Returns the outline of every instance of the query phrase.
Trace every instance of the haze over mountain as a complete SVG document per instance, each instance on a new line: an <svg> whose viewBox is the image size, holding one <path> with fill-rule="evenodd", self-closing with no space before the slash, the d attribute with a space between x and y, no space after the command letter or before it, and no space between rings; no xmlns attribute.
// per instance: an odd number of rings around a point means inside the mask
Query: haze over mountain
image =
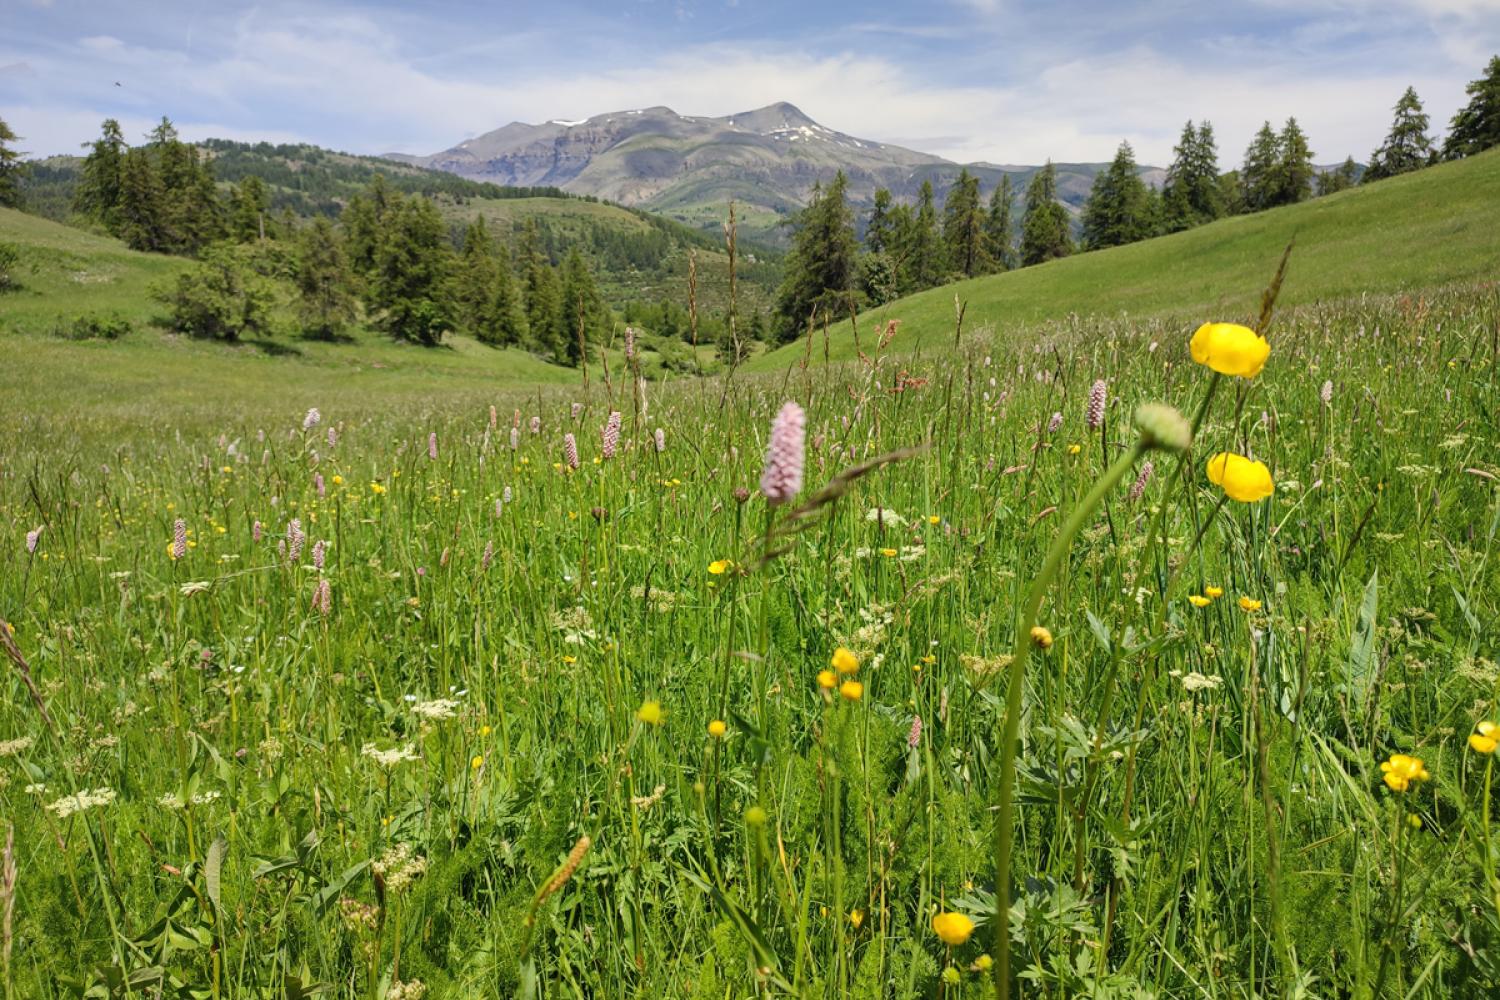
<svg viewBox="0 0 1500 1000"><path fill-rule="evenodd" d="M986 196L1009 173L1019 198L1036 165L960 164L938 156L849 135L820 124L789 103L781 102L724 117L686 116L662 106L602 114L581 121L553 120L540 124L514 122L426 157L389 154L392 159L507 185L547 185L653 210L700 227L717 226L731 198L738 204L746 235L776 240L780 221L806 203L815 185L845 171L850 201L858 213L870 204L877 188L887 187L898 201L915 201L924 181L931 180L939 203L964 166L979 177ZM1073 210L1080 208L1102 163L1064 164L1057 164L1059 197ZM1146 182L1159 185L1165 174L1159 167L1141 167Z"/></svg>

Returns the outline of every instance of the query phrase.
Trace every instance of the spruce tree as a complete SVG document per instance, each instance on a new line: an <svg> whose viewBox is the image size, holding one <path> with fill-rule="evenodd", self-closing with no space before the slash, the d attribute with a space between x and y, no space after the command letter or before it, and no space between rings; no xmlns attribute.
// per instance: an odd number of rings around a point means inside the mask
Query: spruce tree
<svg viewBox="0 0 1500 1000"><path fill-rule="evenodd" d="M1316 172L1313 163L1313 154L1309 147L1307 138L1293 117L1289 116L1278 138L1279 155L1277 204L1292 204L1311 198L1313 178Z"/></svg>
<svg viewBox="0 0 1500 1000"><path fill-rule="evenodd" d="M228 238L238 242L252 242L264 237L273 239L277 237L277 225L270 216L270 200L269 191L260 176L250 175L232 190L228 222Z"/></svg>
<svg viewBox="0 0 1500 1000"><path fill-rule="evenodd" d="M903 290L903 294L932 287L942 283L948 270L935 207L933 186L930 180L924 180L919 192L919 196L907 236L902 243L910 287Z"/></svg>
<svg viewBox="0 0 1500 1000"><path fill-rule="evenodd" d="M337 234L327 218L320 216L299 232L296 247L296 262L293 279L298 292L297 311L306 336L318 339L335 339L355 317L355 301L351 287L352 281Z"/></svg>
<svg viewBox="0 0 1500 1000"><path fill-rule="evenodd" d="M895 235L894 222L892 215L892 196L887 188L878 188L874 194L873 204L866 229L864 241L865 248L874 254L890 250Z"/></svg>
<svg viewBox="0 0 1500 1000"><path fill-rule="evenodd" d="M1321 172L1316 180L1317 195L1322 196L1338 192L1353 186L1358 181L1358 167L1351 155L1338 168Z"/></svg>
<svg viewBox="0 0 1500 1000"><path fill-rule="evenodd" d="M380 325L394 337L426 345L436 345L451 322L447 290L451 253L445 223L432 202L426 197L416 196L404 200L388 220L386 237L380 245L372 278L372 300L381 311Z"/></svg>
<svg viewBox="0 0 1500 1000"><path fill-rule="evenodd" d="M1016 266L1016 257L1013 215L1014 188L1009 174L1003 174L991 196L985 221L985 235L988 256L998 270L1010 270Z"/></svg>
<svg viewBox="0 0 1500 1000"><path fill-rule="evenodd" d="M1191 120L1186 123L1180 136L1162 193L1161 226L1164 231L1177 232L1221 218L1226 212L1228 205L1218 171L1218 154L1212 124L1205 120L1197 128Z"/></svg>
<svg viewBox="0 0 1500 1000"><path fill-rule="evenodd" d="M1111 166L1096 176L1090 196L1083 211L1082 236L1085 248L1090 250L1133 243L1152 235L1151 200L1146 186L1139 176L1132 148L1128 142L1121 142Z"/></svg>
<svg viewBox="0 0 1500 1000"><path fill-rule="evenodd" d="M846 201L847 178L840 170L826 189L815 188L812 201L795 217L791 248L784 264L785 276L779 290L775 311L775 322L778 339L783 342L794 339L805 329L811 315L822 312L829 320L847 314L847 299L856 276L856 245L851 214Z"/></svg>
<svg viewBox="0 0 1500 1000"><path fill-rule="evenodd" d="M111 234L119 235L119 213L124 158L128 148L119 123L113 119L106 119L102 125L100 138L93 142L82 166L79 184L74 196L73 210L86 219L101 225Z"/></svg>
<svg viewBox="0 0 1500 1000"><path fill-rule="evenodd" d="M587 265L578 247L573 245L561 268L560 281L561 315L565 331L562 354L556 359L577 367L582 362L587 345L606 334L611 323L610 316Z"/></svg>
<svg viewBox="0 0 1500 1000"><path fill-rule="evenodd" d="M1028 185L1021 227L1022 231L1020 253L1022 266L1029 266L1070 255L1072 249L1067 211L1057 199L1055 167L1049 159L1044 167L1035 173Z"/></svg>
<svg viewBox="0 0 1500 1000"><path fill-rule="evenodd" d="M19 138L2 118L0 120L0 206L16 208L20 207L22 199L19 181L24 166L20 160L22 154L11 146Z"/></svg>
<svg viewBox="0 0 1500 1000"><path fill-rule="evenodd" d="M535 218L529 218L523 231L520 259L525 290L525 309L530 348L535 351L557 357L563 352L565 331L560 290L556 273L541 245L540 233Z"/></svg>
<svg viewBox="0 0 1500 1000"><path fill-rule="evenodd" d="M1246 151L1244 163L1240 175L1241 206L1245 212L1259 211L1275 206L1283 188L1281 176L1281 150L1277 135L1266 120L1258 131Z"/></svg>
<svg viewBox="0 0 1500 1000"><path fill-rule="evenodd" d="M984 216L981 203L978 179L963 168L945 200L942 233L946 260L951 268L965 277L986 273L991 269L984 237Z"/></svg>
<svg viewBox="0 0 1500 1000"><path fill-rule="evenodd" d="M462 247L453 273L450 297L453 305L453 318L456 328L482 342L500 343L502 334L496 308L496 294L500 269L482 214L466 227Z"/></svg>
<svg viewBox="0 0 1500 1000"><path fill-rule="evenodd" d="M1409 86L1395 105L1392 127L1384 142L1371 156L1371 161L1363 177L1364 181L1376 180L1412 171L1428 165L1436 156L1428 133L1429 119L1414 88Z"/></svg>
<svg viewBox="0 0 1500 1000"><path fill-rule="evenodd" d="M164 224L165 193L152 156L143 147L127 150L122 158L118 201L114 207L115 221L114 233L133 249L154 252L170 252L171 237Z"/></svg>
<svg viewBox="0 0 1500 1000"><path fill-rule="evenodd" d="M1471 100L1453 116L1450 126L1450 133L1444 145L1444 155L1450 159L1465 157L1500 145L1500 54L1490 60L1482 77L1467 85L1466 91Z"/></svg>

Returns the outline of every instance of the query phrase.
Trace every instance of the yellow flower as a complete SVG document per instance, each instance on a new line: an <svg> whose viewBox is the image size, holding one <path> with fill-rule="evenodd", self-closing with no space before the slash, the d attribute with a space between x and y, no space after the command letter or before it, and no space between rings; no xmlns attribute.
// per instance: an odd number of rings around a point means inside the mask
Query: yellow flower
<svg viewBox="0 0 1500 1000"><path fill-rule="evenodd" d="M1471 749L1480 754L1492 754L1500 744L1500 727L1493 722L1486 720L1478 723L1475 727L1477 731L1468 737L1468 743Z"/></svg>
<svg viewBox="0 0 1500 1000"><path fill-rule="evenodd" d="M851 924L856 930L861 927L865 917L864 911L854 907L849 914L849 920Z"/></svg>
<svg viewBox="0 0 1500 1000"><path fill-rule="evenodd" d="M852 680L847 680L839 688L840 695L845 699L851 701L859 701L862 697L864 688L860 682Z"/></svg>
<svg viewBox="0 0 1500 1000"><path fill-rule="evenodd" d="M931 654L921 657L921 663L928 665L933 665L936 661L936 656Z"/></svg>
<svg viewBox="0 0 1500 1000"><path fill-rule="evenodd" d="M948 946L958 946L966 943L972 934L975 925L971 919L964 915L956 912L941 912L932 918L932 930Z"/></svg>
<svg viewBox="0 0 1500 1000"><path fill-rule="evenodd" d="M386 493L386 487L382 484L378 482L371 482L370 487L373 494L380 495Z"/></svg>
<svg viewBox="0 0 1500 1000"><path fill-rule="evenodd" d="M1208 461L1206 471L1208 479L1221 487L1231 499L1244 503L1252 503L1270 496L1274 493L1274 484L1269 470L1263 463L1230 453L1218 453Z"/></svg>
<svg viewBox="0 0 1500 1000"><path fill-rule="evenodd" d="M820 688L826 690L832 690L837 684L836 676L832 670L823 670L818 673L817 678L817 682Z"/></svg>
<svg viewBox="0 0 1500 1000"><path fill-rule="evenodd" d="M763 826L768 820L768 816L764 808L757 805L752 805L744 811L744 818L747 824L751 826Z"/></svg>
<svg viewBox="0 0 1500 1000"><path fill-rule="evenodd" d="M577 657L570 655L563 655L561 658L563 663L571 665L577 662Z"/></svg>
<svg viewBox="0 0 1500 1000"><path fill-rule="evenodd" d="M886 547L880 550L882 556L889 558L896 556L898 553L898 549Z"/></svg>
<svg viewBox="0 0 1500 1000"><path fill-rule="evenodd" d="M1067 449L1067 454L1071 456L1077 456L1081 451L1081 446L1075 443L1076 444L1070 444Z"/></svg>
<svg viewBox="0 0 1500 1000"><path fill-rule="evenodd" d="M1243 595L1238 599L1238 606L1247 613L1259 611L1262 607L1262 602Z"/></svg>
<svg viewBox="0 0 1500 1000"><path fill-rule="evenodd" d="M484 758L480 755L475 755L471 760L470 765L472 769L477 770L484 764Z"/></svg>
<svg viewBox="0 0 1500 1000"><path fill-rule="evenodd" d="M708 567L708 572L713 575L723 575L732 564L731 561L722 559L711 562Z"/></svg>
<svg viewBox="0 0 1500 1000"><path fill-rule="evenodd" d="M332 478L332 483L337 486L338 485L342 485L344 481L342 475L335 474Z"/></svg>
<svg viewBox="0 0 1500 1000"><path fill-rule="evenodd" d="M1204 594L1211 599L1216 599L1222 596L1224 592L1222 588L1217 586L1209 585L1204 587Z"/></svg>
<svg viewBox="0 0 1500 1000"><path fill-rule="evenodd" d="M654 700L648 700L643 702L636 714L640 721L649 725L658 726L664 721L664 711L660 703Z"/></svg>
<svg viewBox="0 0 1500 1000"><path fill-rule="evenodd" d="M1044 651L1050 649L1053 643L1053 636L1048 628L1041 626L1034 626L1030 632L1030 637L1032 641L1036 646Z"/></svg>
<svg viewBox="0 0 1500 1000"><path fill-rule="evenodd" d="M941 523L941 517L938 515L929 515L927 519L929 524L935 526Z"/></svg>
<svg viewBox="0 0 1500 1000"><path fill-rule="evenodd" d="M1188 598L1189 603L1198 608L1202 608L1208 606L1211 602L1210 598L1199 595L1190 595Z"/></svg>
<svg viewBox="0 0 1500 1000"><path fill-rule="evenodd" d="M850 650L841 646L836 649L831 660L831 664L839 674L855 674L859 668L859 662L857 656Z"/></svg>
<svg viewBox="0 0 1500 1000"><path fill-rule="evenodd" d="M1260 373L1270 353L1269 343L1256 332L1242 325L1227 323L1204 323L1193 335L1190 342L1190 350L1193 360L1222 374L1247 378L1252 378Z"/></svg>
<svg viewBox="0 0 1500 1000"><path fill-rule="evenodd" d="M1400 793L1407 791L1412 782L1424 782L1430 779L1430 775L1420 758L1402 754L1393 754L1386 762L1382 762L1381 767L1384 782L1392 791Z"/></svg>
<svg viewBox="0 0 1500 1000"><path fill-rule="evenodd" d="M961 980L961 974L957 967L951 965L944 968L941 977L944 983L949 986L957 986Z"/></svg>
<svg viewBox="0 0 1500 1000"><path fill-rule="evenodd" d="M973 971L980 972L986 972L990 970L993 964L993 958L987 953L979 956L975 961L972 966Z"/></svg>
<svg viewBox="0 0 1500 1000"><path fill-rule="evenodd" d="M727 734L727 726L725 722L719 719L714 719L708 724L707 729L709 735L717 738L721 738Z"/></svg>

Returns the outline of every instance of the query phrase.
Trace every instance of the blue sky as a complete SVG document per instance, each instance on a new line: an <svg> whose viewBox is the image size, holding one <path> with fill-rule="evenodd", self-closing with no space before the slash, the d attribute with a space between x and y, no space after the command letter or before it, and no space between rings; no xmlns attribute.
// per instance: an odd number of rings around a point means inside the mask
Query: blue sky
<svg viewBox="0 0 1500 1000"><path fill-rule="evenodd" d="M1235 165L1262 119L1299 118L1321 163L1366 156L1385 134L1394 102L1408 83L1417 86L1439 134L1463 99L1463 87L1500 48L1500 0L1235 0L1221 3L992 0L918 0L895 4L769 0L652 0L461 3L239 3L232 0L0 0L0 112L34 155L74 151L113 116L136 138L166 113L186 136L306 141L357 152L433 152L513 120L579 119L603 112L663 104L685 114L722 115L788 99L828 127L961 160L1006 163L1108 159L1121 138L1132 141L1142 162L1164 164L1184 120L1207 118L1216 124L1224 166Z"/></svg>

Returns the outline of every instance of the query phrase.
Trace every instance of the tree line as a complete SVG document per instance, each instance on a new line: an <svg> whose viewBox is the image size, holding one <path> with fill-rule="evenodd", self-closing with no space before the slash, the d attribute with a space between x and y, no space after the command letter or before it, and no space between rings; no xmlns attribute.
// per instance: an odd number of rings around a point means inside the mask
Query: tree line
<svg viewBox="0 0 1500 1000"><path fill-rule="evenodd" d="M895 204L888 189L876 190L862 241L856 237L853 213L846 201L847 181L841 171L827 186L816 186L809 204L791 220L793 235L773 318L773 333L778 343L797 338L810 327L851 317L857 310L955 280L1038 264L1074 253L1108 248L1195 227L1229 215L1262 211L1418 169L1443 159L1457 159L1500 145L1500 55L1467 87L1469 102L1453 118L1447 139L1440 148L1429 134L1429 120L1414 89L1409 87L1395 105L1391 129L1363 171L1351 156L1334 169L1318 171L1308 139L1294 117L1275 130L1268 120L1255 134L1238 169L1221 173L1213 125L1206 121L1185 124L1160 190L1144 182L1130 144L1122 141L1111 164L1097 175L1080 215L1076 243L1070 213L1058 197L1056 173L1051 161L1031 175L1024 192L1018 223L1013 219L1016 191L1008 174L1003 176L985 201L978 177L963 168L938 212L931 181L924 181L915 204Z"/></svg>

